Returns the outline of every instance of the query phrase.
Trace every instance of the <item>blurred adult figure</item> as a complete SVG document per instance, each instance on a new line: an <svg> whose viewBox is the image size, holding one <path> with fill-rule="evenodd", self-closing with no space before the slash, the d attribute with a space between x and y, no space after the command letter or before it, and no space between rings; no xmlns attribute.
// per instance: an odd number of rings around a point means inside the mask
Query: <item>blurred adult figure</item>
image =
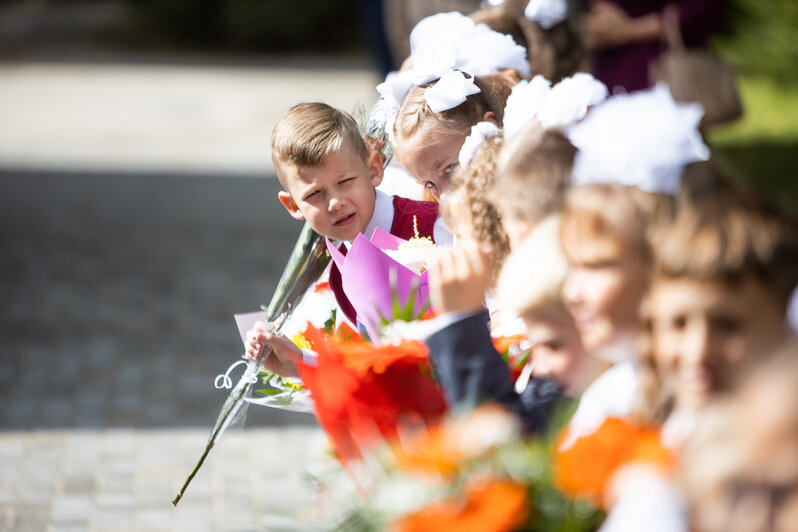
<svg viewBox="0 0 798 532"><path fill-rule="evenodd" d="M606 84L611 92L617 92L619 87L628 92L650 87L649 67L666 48L663 36L663 13L667 5L678 11L678 22L685 44L689 48L707 47L709 37L721 26L726 6L725 0L605 0L592 0L582 18L582 29L585 41L592 50L592 70L595 77Z"/></svg>
<svg viewBox="0 0 798 532"><path fill-rule="evenodd" d="M467 15L479 9L481 4L480 0L384 0L384 21L393 57L396 62L400 63L410 55L409 42L409 36L412 29L421 19L434 14L443 12L456 11Z"/></svg>

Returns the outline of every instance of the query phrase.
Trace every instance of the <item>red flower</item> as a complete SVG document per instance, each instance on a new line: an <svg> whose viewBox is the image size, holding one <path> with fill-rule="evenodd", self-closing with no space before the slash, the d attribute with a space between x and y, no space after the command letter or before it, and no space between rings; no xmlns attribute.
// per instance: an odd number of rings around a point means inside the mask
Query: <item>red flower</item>
<svg viewBox="0 0 798 532"><path fill-rule="evenodd" d="M324 291L331 290L331 287L329 282L319 282L314 288L314 292L319 292Z"/></svg>
<svg viewBox="0 0 798 532"><path fill-rule="evenodd" d="M303 334L318 354L317 365L302 365L302 377L314 401L318 420L330 438L334 449L343 462L360 457L361 446L371 446L383 438L391 440L397 436L397 426L403 419L422 420L429 425L435 423L446 410L443 394L426 374L426 347L416 342L405 342L397 346L380 347L369 343L347 326L340 328L333 337L325 336L323 332L311 325Z"/></svg>

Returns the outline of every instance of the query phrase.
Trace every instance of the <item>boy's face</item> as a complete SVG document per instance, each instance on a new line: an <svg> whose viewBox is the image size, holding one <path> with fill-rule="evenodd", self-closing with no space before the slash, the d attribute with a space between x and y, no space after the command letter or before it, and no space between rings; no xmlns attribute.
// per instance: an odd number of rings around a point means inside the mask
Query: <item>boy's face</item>
<svg viewBox="0 0 798 532"><path fill-rule="evenodd" d="M322 165L313 166L280 165L279 169L286 189L278 194L280 201L294 218L306 220L317 233L335 240L351 241L368 226L374 212L376 194L374 189L382 180L383 170L379 153L373 152L365 162L346 142L338 153L330 156Z"/></svg>
<svg viewBox="0 0 798 532"><path fill-rule="evenodd" d="M548 377L561 386L567 395L577 395L583 391L589 381L591 360L585 353L579 334L571 321L558 316L550 312L538 311L525 314L523 318L527 331L527 338L532 343L533 373L534 377Z"/></svg>
<svg viewBox="0 0 798 532"><path fill-rule="evenodd" d="M462 134L440 133L430 128L418 132L395 147L396 158L410 173L418 183L425 187L438 201L449 186L453 172L459 165L459 153L467 135Z"/></svg>
<svg viewBox="0 0 798 532"><path fill-rule="evenodd" d="M657 278L651 287L650 298L653 344L657 367L666 380L671 378L675 386L679 406L693 407L702 404L711 394L728 391L733 384L736 372L743 364L759 354L784 331L785 324L784 310L764 286L754 278L750 277L733 286L724 283L687 278Z"/></svg>

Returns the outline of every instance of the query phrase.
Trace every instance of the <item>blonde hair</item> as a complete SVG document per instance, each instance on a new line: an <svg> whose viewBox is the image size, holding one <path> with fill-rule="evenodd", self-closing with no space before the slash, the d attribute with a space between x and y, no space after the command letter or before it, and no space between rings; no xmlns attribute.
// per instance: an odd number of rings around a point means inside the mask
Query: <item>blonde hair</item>
<svg viewBox="0 0 798 532"><path fill-rule="evenodd" d="M559 215L552 215L539 223L519 247L508 258L500 274L497 285L497 294L501 306L522 316L538 310L551 311L570 320L571 318L561 298L561 290L568 271L568 264L561 247L559 235L561 221Z"/></svg>
<svg viewBox="0 0 798 532"><path fill-rule="evenodd" d="M274 127L271 141L272 157L281 184L285 187L280 170L280 164L290 164L298 166L315 166L323 164L330 156L339 153L347 142L350 149L365 161L368 157L368 151L359 131L357 124L352 116L345 112L320 102L300 103L292 107L280 119Z"/></svg>
<svg viewBox="0 0 798 532"><path fill-rule="evenodd" d="M591 184L571 188L566 195L561 228L561 236L566 255L570 255L569 249L578 249L588 255L593 262L613 261L626 254L631 254L642 261L647 266L651 264L651 251L647 234L656 221L673 213L673 200L668 196L644 192L637 187L614 184Z"/></svg>
<svg viewBox="0 0 798 532"><path fill-rule="evenodd" d="M498 175L493 185L488 191L490 200L501 207L502 212L507 216L533 224L561 209L566 192L568 188L576 150L567 138L557 130L545 130L537 125L524 130L510 142L504 145L500 153Z"/></svg>
<svg viewBox="0 0 798 532"><path fill-rule="evenodd" d="M503 228L501 220L495 205L486 198L485 189L490 187L496 175L497 160L502 141L501 137L493 137L483 141L473 158L465 167L457 169L452 178L451 184L443 200L442 211L446 217L451 217L451 203L456 198L464 199L469 211L471 222L471 232L474 239L491 245L493 250L493 266L494 278L498 276L505 258L509 252L509 240Z"/></svg>
<svg viewBox="0 0 798 532"><path fill-rule="evenodd" d="M464 102L453 108L437 113L433 112L429 107L425 99L425 93L435 82L417 86L412 86L400 105L394 124L394 136L399 140L409 139L423 129L434 128L438 129L445 133L468 134L471 127L483 119L484 115L489 112L493 113L497 122L501 126L505 101L498 91L486 80L475 76L474 82L481 92L467 96Z"/></svg>

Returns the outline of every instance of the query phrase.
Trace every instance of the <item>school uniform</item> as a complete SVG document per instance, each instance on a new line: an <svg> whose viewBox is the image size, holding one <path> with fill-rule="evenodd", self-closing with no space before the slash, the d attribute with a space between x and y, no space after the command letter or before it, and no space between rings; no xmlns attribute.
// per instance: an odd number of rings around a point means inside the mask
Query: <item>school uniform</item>
<svg viewBox="0 0 798 532"><path fill-rule="evenodd" d="M544 433L548 427L553 410L565 401L560 389L551 381L546 379L532 379L521 393L517 393L511 379L508 365L493 345L489 329L488 311L484 310L452 321L426 339L434 371L451 407L468 409L483 401L497 402L519 416L527 433Z"/></svg>
<svg viewBox="0 0 798 532"><path fill-rule="evenodd" d="M437 245L450 246L453 238L438 215L438 204L434 202L418 201L396 196L390 196L379 190L375 190L376 194L374 214L363 235L370 239L377 227L406 241L415 236L416 227L420 237L430 237ZM340 271L334 262L331 266L329 279L330 285L342 314L353 326L357 321L357 316L354 308L344 292ZM343 253L351 246L351 242L342 242L339 248Z"/></svg>

